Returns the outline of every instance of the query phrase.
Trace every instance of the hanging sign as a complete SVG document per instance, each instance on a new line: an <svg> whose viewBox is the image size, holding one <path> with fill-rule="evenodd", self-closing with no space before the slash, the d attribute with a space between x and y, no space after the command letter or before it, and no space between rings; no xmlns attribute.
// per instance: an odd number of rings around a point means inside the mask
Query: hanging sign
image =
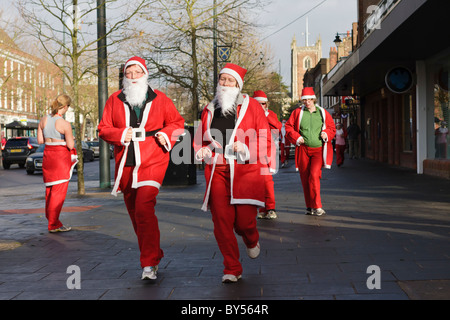
<svg viewBox="0 0 450 320"><path fill-rule="evenodd" d="M404 67L396 67L387 72L385 79L386 85L391 92L398 93L404 93L410 90L412 86L413 82L413 78L412 74L410 70Z"/></svg>

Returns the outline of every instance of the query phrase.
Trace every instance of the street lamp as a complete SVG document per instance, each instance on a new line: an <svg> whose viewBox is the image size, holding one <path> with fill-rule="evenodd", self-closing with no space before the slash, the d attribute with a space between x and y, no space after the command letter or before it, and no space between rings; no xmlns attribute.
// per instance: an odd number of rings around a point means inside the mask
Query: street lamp
<svg viewBox="0 0 450 320"><path fill-rule="evenodd" d="M339 47L342 42L342 40L340 38L339 33L336 33L336 36L333 42L335 43L336 47Z"/></svg>
<svg viewBox="0 0 450 320"><path fill-rule="evenodd" d="M342 41L340 37L340 35L342 35L346 36L348 34L346 33L336 33L336 36L334 40L332 41L335 43L337 50L337 61L339 61L339 49L342 43Z"/></svg>

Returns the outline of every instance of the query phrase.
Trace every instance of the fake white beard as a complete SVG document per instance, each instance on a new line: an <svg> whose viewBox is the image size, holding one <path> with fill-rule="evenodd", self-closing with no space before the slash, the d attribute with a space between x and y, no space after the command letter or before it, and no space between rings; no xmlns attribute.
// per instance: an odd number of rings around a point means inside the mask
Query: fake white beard
<svg viewBox="0 0 450 320"><path fill-rule="evenodd" d="M139 107L143 106L143 102L145 101L148 88L148 77L149 76L145 75L140 78L136 79L129 79L125 77L123 79L123 93L125 94L126 100L132 107Z"/></svg>
<svg viewBox="0 0 450 320"><path fill-rule="evenodd" d="M221 109L224 116L231 114L234 112L236 107L235 103L239 93L240 93L240 89L237 87L227 87L218 85L217 87L216 94L216 98L215 98L219 105Z"/></svg>

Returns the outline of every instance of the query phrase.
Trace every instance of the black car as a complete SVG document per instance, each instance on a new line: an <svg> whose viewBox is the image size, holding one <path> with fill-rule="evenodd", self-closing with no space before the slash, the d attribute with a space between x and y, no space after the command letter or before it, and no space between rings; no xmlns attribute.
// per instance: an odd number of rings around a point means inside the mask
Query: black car
<svg viewBox="0 0 450 320"><path fill-rule="evenodd" d="M2 159L4 169L9 169L11 164L18 164L21 168L25 167L25 164L27 157L35 152L39 145L36 137L17 137L8 139L4 147L2 147Z"/></svg>
<svg viewBox="0 0 450 320"><path fill-rule="evenodd" d="M35 153L29 156L26 160L26 170L27 174L32 174L36 171L40 172L42 169L43 154L45 146L45 144L41 144L38 148ZM94 161L94 153L85 142L82 142L83 158L83 162L90 161ZM77 168L77 166L75 166L75 171Z"/></svg>

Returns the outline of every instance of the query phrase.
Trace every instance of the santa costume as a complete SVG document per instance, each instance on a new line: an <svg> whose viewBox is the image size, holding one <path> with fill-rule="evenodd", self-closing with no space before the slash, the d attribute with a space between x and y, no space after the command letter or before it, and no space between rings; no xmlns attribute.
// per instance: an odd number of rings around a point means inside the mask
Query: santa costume
<svg viewBox="0 0 450 320"><path fill-rule="evenodd" d="M45 212L48 223L48 228L49 232L53 232L70 230L70 228L65 227L59 219L60 214L66 197L69 182L72 176L73 170L78 161L76 150L75 147L71 150L66 147L66 142L46 142L43 157L42 169L43 171L43 180L46 187L45 204Z"/></svg>
<svg viewBox="0 0 450 320"><path fill-rule="evenodd" d="M320 183L322 168L331 168L333 156L333 147L331 142L335 135L335 125L331 116L328 111L314 103L314 112L310 112L305 104L294 110L286 124L286 130L288 139L296 145L295 161L296 167L300 174L307 209L306 214L322 215L326 212L322 208L320 192ZM311 99L316 99L313 88L309 87L305 87L302 91L302 100ZM324 133L325 138L320 137Z"/></svg>
<svg viewBox="0 0 450 320"><path fill-rule="evenodd" d="M265 207L260 209L259 210L258 218L272 219L277 218L275 197L273 175L277 172L278 168L279 151L278 146L278 139L281 127L281 123L278 119L277 114L268 108L268 98L264 91L258 90L253 93L253 98L261 104L270 128L271 132L273 147L270 154L266 155L270 158L270 166L268 166L265 176L265 187L266 191L265 202Z"/></svg>
<svg viewBox="0 0 450 320"><path fill-rule="evenodd" d="M131 106L132 97L125 88L112 94L107 101L98 127L99 137L114 146L115 164L115 181L112 194L123 193L125 203L137 237L141 254L140 258L141 266L144 270L142 279L150 267L154 274L149 279L155 279L157 267L164 254L160 246L160 233L155 212L156 197L163 181L170 157L170 151L176 142L178 136L184 132L184 120L178 112L172 101L162 92L153 89L147 84L148 72L144 59L137 57L131 57L124 66L124 74L129 66L138 65L144 73L144 97L144 101L138 106ZM133 128L133 139L126 143L125 138L129 128ZM157 139L162 134L166 143L162 146ZM130 85L130 93L134 83Z"/></svg>
<svg viewBox="0 0 450 320"><path fill-rule="evenodd" d="M224 258L224 274L222 278L222 282L236 282L241 276L243 269L239 259L239 249L235 232L242 237L250 257L255 259L259 254L259 235L256 224L257 207L263 207L265 202L264 171L268 164L267 154L270 154L271 143L270 130L264 113L259 103L247 95L241 94L246 69L228 62L220 72L219 83L215 99L204 108L201 117L201 123L196 133L194 141L194 147L196 159L206 161L205 171L206 188L202 210L206 211L209 206L214 224L214 234L220 250ZM231 76L237 81L238 87L225 86L226 80L221 80L226 76ZM228 95L232 98L221 98ZM231 108L228 107L231 100Z"/></svg>

